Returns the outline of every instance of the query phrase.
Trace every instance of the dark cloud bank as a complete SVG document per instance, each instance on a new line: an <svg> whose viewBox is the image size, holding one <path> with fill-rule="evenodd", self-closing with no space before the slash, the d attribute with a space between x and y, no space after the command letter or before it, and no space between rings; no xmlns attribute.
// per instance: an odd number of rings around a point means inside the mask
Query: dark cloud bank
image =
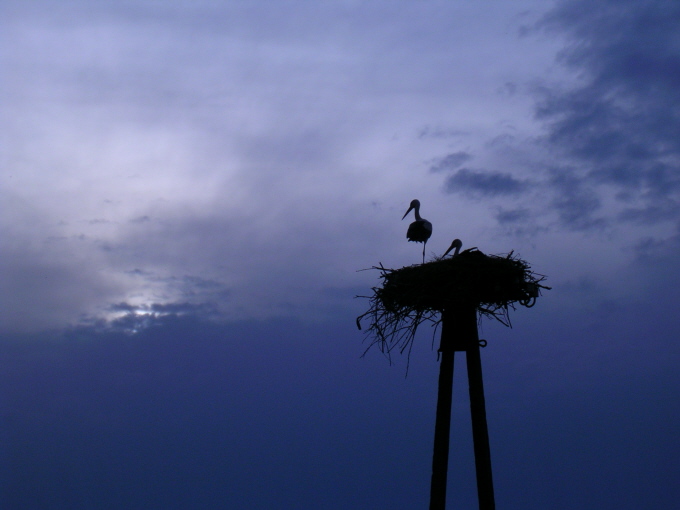
<svg viewBox="0 0 680 510"><path fill-rule="evenodd" d="M529 186L528 182L517 179L510 174L498 172L480 171L463 168L452 175L448 177L445 183L445 191L449 193L459 192L475 197L492 197L502 195L517 195L525 191Z"/></svg>
<svg viewBox="0 0 680 510"><path fill-rule="evenodd" d="M544 126L544 134L537 142L552 163L533 162L534 179L526 181L502 169L461 169L473 156L464 152L452 153L431 165L431 171L448 173L444 186L445 192L466 195L476 199L510 200L530 196L535 204L533 216L543 215L549 210L556 214L557 227L579 231L598 230L612 225L680 223L680 29L680 3L673 1L600 0L596 2L578 0L562 2L524 35L530 37L538 31L565 38L565 45L557 62L575 77L572 83L541 83L533 88L536 119ZM613 208L605 198L610 196L616 201Z"/></svg>
<svg viewBox="0 0 680 510"><path fill-rule="evenodd" d="M542 21L540 28L567 36L567 45L560 57L560 62L578 76L580 84L574 88L544 87L540 92L536 115L547 127L546 146L579 170L552 180L558 198L555 204L565 225L578 229L589 228L597 223L597 215L602 213L596 195L606 189L613 189L623 209L615 220L652 223L667 220L677 221L680 216L680 37L680 3L672 1L624 1L605 0L597 2L574 1L563 2Z"/></svg>

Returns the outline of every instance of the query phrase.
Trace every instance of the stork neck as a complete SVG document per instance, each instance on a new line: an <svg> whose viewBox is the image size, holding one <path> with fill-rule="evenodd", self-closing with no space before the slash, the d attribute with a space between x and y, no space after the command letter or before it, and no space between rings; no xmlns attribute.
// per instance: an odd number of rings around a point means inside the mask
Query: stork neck
<svg viewBox="0 0 680 510"><path fill-rule="evenodd" d="M420 206L419 205L414 208L415 219L418 221L422 220L421 216L420 215L419 210Z"/></svg>

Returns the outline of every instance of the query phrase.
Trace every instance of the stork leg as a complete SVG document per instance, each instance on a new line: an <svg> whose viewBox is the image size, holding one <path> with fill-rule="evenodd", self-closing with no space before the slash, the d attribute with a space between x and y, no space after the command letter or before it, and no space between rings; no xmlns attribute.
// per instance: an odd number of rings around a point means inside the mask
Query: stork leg
<svg viewBox="0 0 680 510"><path fill-rule="evenodd" d="M424 265L425 252L426 242L426 241L423 244L423 250L422 259Z"/></svg>

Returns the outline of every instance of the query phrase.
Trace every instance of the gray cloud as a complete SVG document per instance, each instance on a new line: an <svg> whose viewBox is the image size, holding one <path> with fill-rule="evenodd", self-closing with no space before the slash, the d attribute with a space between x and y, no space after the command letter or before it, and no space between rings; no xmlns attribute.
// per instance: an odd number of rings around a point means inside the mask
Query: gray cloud
<svg viewBox="0 0 680 510"><path fill-rule="evenodd" d="M671 221L680 217L680 205L677 201L671 200L658 200L655 204L647 205L643 207L632 207L623 209L618 216L619 220L640 224L655 224L660 222Z"/></svg>
<svg viewBox="0 0 680 510"><path fill-rule="evenodd" d="M651 268L657 278L664 281L664 285L671 286L677 294L678 286L671 285L671 279L676 280L680 277L680 273L676 270L678 258L677 255L680 250L680 225L677 225L673 235L666 239L661 240L650 237L642 239L633 247L638 263L647 268Z"/></svg>
<svg viewBox="0 0 680 510"><path fill-rule="evenodd" d="M423 139L446 139L461 136L470 135L469 131L454 128L450 128L439 126L426 126L418 131L418 138Z"/></svg>
<svg viewBox="0 0 680 510"><path fill-rule="evenodd" d="M571 89L553 86L541 89L535 116L547 126L546 145L579 168L581 173L551 178L556 191L565 194L555 200L561 217L572 227L587 228L593 224L587 219L598 206L598 196L605 186L611 186L620 191L617 197L621 203L637 199L642 205L618 215L620 221L665 221L677 214L680 197L680 31L680 3L669 1L623 1L603 0L594 2L578 1L563 2L542 21L541 28L566 34L569 44L560 56L560 62L579 76L579 85Z"/></svg>
<svg viewBox="0 0 680 510"><path fill-rule="evenodd" d="M3 238L4 247L0 251L0 321L3 325L3 331L19 331L34 328L52 328L77 317L86 311L93 302L97 303L113 297L120 291L120 284L99 274L91 260L78 251L75 245L72 253L65 253L63 242L47 243L36 248L29 248L18 243L16 237L11 237L5 230Z"/></svg>
<svg viewBox="0 0 680 510"><path fill-rule="evenodd" d="M551 173L549 184L556 192L552 204L557 211L561 222L569 228L577 230L584 230L604 226L604 219L595 217L595 213L601 208L601 202L596 192L587 187L587 183L577 177L568 169L554 169Z"/></svg>
<svg viewBox="0 0 680 510"><path fill-rule="evenodd" d="M495 216L497 220L501 225L518 223L522 223L526 221L531 215L531 211L526 208L519 208L517 209L500 209Z"/></svg>
<svg viewBox="0 0 680 510"><path fill-rule="evenodd" d="M630 164L583 169L585 159L572 162L582 172L546 178L535 170L534 146L515 150L526 138L513 116L527 114L519 102L505 111L509 95L492 94L504 83L517 83L538 70L548 51L519 46L500 30L481 31L464 19L489 21L507 27L509 16L471 6L451 8L446 17L436 3L393 9L385 2L355 10L343 7L273 8L263 3L223 7L204 2L153 8L133 2L84 9L85 3L45 3L43 10L24 6L2 21L6 40L15 50L1 56L11 73L3 93L7 106L3 120L8 167L15 177L2 182L35 205L46 228L23 228L23 219L16 219L15 244L7 262L7 274L16 274L5 288L12 305L4 318L37 315L68 319L93 303L127 302L141 309L167 303L240 303L236 316L250 309L271 315L318 304L319 289L358 284L353 271L388 253L398 261L401 232L388 212L399 195L426 197L437 198L436 180L445 180L446 192L498 198L506 208L495 217L504 226L544 220L543 202L524 200L547 185L561 219L573 228L593 226L602 210L598 188L624 176L630 184L621 221L643 222L674 214L673 197L650 210L638 198L673 189L675 174L672 156L641 176ZM569 93L545 88L542 120L552 128L552 149L562 142L558 125L576 111ZM430 165L439 174L416 180L411 169L434 155L446 155ZM55 269L49 283L40 286L28 273L45 265ZM40 242L46 236L62 239L63 252L56 256ZM329 30L316 20L335 19L342 10L346 20ZM630 151L642 162L651 155L641 144ZM512 136L493 136L513 123ZM610 153L620 145L621 136L605 146ZM563 16L555 28L565 32L569 20ZM477 216L482 201L465 212ZM523 87L518 85L512 101L519 101ZM467 136L464 152L455 137ZM468 169L473 152L479 169ZM364 206L373 202L384 204L381 210ZM480 56L494 60L480 67ZM494 77L477 71L494 68ZM395 188L384 185L394 175Z"/></svg>
<svg viewBox="0 0 680 510"><path fill-rule="evenodd" d="M472 159L472 155L464 151L457 151L437 160L431 165L430 170L432 172L438 172L455 170L467 162Z"/></svg>
<svg viewBox="0 0 680 510"><path fill-rule="evenodd" d="M517 195L528 189L529 182L517 179L508 173L494 172L482 170L472 170L467 168L463 168L447 178L444 185L446 193L469 193L475 196L483 196L490 197L504 195Z"/></svg>

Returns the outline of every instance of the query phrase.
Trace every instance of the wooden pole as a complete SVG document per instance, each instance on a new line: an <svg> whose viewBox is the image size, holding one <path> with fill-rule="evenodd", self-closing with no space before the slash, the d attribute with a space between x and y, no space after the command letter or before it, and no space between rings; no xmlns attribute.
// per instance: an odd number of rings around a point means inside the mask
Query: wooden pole
<svg viewBox="0 0 680 510"><path fill-rule="evenodd" d="M475 342L470 344L466 354L471 412L478 496L479 510L495 510L495 505L492 475L490 449L486 416L481 364L480 347L476 327L475 328Z"/></svg>
<svg viewBox="0 0 680 510"><path fill-rule="evenodd" d="M440 348L441 359L438 390L432 470L430 503L429 510L445 510L450 432L453 374L454 364L454 348L455 338L452 331L455 326L455 320L450 313L444 312L442 318L442 330Z"/></svg>
<svg viewBox="0 0 680 510"><path fill-rule="evenodd" d="M465 351L467 364L472 422L479 505L480 510L495 510L488 434L482 378L476 310L475 306L459 306L443 312L442 317L442 331L440 347L441 356L432 471L430 505L430 510L445 510L449 451L454 355L456 351Z"/></svg>

